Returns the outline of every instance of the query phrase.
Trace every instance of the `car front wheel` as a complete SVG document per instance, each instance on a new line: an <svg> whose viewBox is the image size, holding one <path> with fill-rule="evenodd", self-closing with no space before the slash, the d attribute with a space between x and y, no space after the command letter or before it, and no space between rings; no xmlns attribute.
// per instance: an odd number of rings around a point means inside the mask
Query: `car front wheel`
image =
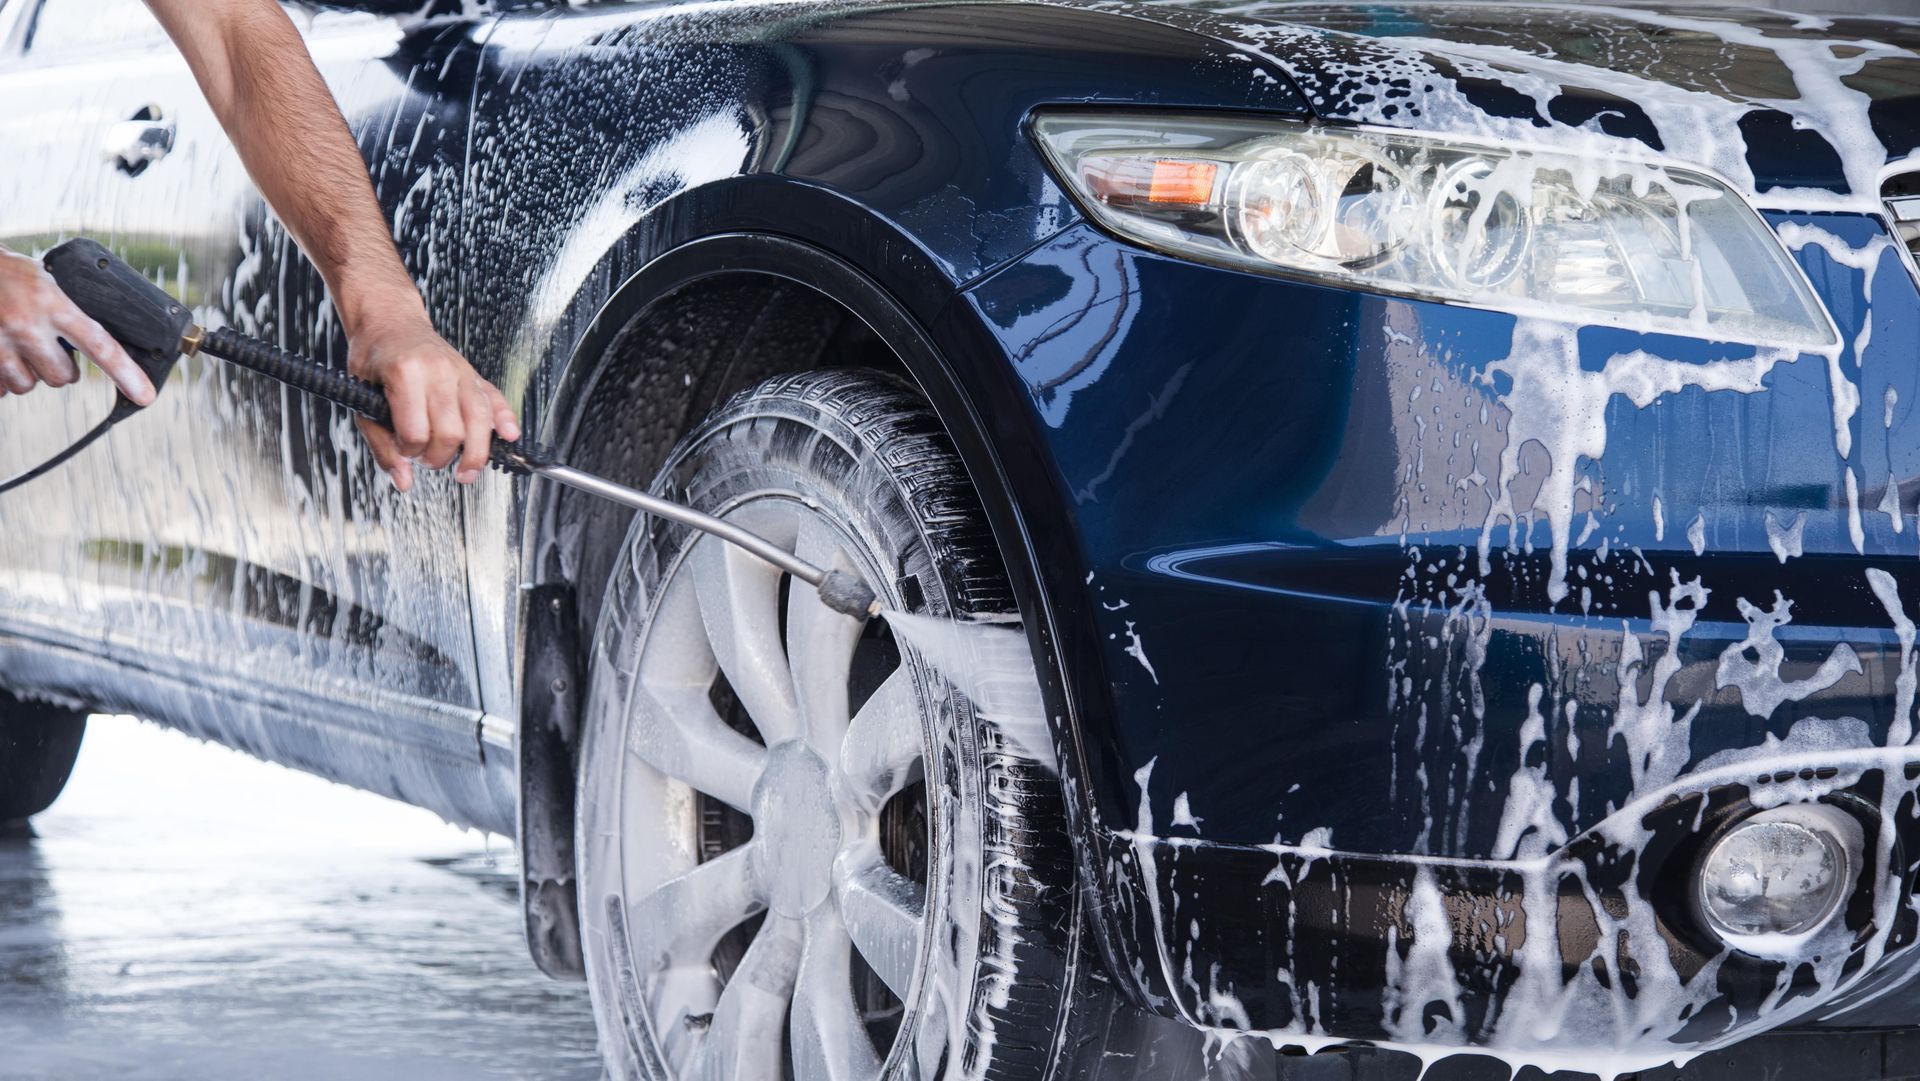
<svg viewBox="0 0 1920 1081"><path fill-rule="evenodd" d="M1071 869L1056 778L878 619L863 624L827 609L807 586L722 543L643 516L633 526L610 581L596 638L583 736L578 828L585 951L604 1054L616 1078L826 1080L1042 1077L1068 980L1059 946L1071 918ZM890 608L955 622L1006 621L1014 610L1006 580L965 475L924 400L904 383L868 372L820 371L778 378L740 395L678 446L655 489L769 537L810 562L858 573Z"/></svg>

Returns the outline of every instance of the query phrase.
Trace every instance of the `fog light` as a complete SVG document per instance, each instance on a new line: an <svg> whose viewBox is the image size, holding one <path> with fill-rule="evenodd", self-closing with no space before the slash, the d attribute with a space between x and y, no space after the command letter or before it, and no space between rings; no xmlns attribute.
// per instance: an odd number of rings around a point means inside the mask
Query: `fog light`
<svg viewBox="0 0 1920 1081"><path fill-rule="evenodd" d="M1821 804L1798 804L1762 811L1729 827L1710 843L1700 861L1696 881L1698 906L1708 926L1733 948L1769 957L1792 952L1831 921L1851 889L1860 865L1861 829L1856 819L1837 808Z"/></svg>

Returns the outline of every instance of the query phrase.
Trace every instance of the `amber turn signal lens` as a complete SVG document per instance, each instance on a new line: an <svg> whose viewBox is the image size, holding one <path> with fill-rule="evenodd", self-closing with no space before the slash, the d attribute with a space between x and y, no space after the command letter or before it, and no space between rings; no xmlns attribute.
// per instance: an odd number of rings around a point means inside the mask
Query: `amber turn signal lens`
<svg viewBox="0 0 1920 1081"><path fill-rule="evenodd" d="M1211 203L1220 166L1213 162L1166 159L1092 156L1081 161L1082 176L1089 190L1105 204L1120 206L1204 206Z"/></svg>
<svg viewBox="0 0 1920 1081"><path fill-rule="evenodd" d="M1211 201L1218 167L1216 163L1166 160L1158 160L1153 163L1148 199L1151 203L1201 206Z"/></svg>

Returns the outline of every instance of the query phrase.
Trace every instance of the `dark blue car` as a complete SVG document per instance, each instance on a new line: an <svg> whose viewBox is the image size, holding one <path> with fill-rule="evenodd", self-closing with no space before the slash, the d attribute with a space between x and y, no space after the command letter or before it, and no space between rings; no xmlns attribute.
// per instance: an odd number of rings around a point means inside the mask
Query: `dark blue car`
<svg viewBox="0 0 1920 1081"><path fill-rule="evenodd" d="M1228 1060L1241 1048L1371 1043L1602 1071L1655 1064L1781 1027L1908 1028L1916 1018L1920 489L1920 28L1906 22L1657 6L1078 2L403 3L289 3L355 128L396 237L441 327L571 464L696 505L865 579L901 617L854 624L755 560L671 526L524 480L391 491L343 415L202 357L183 364L157 406L51 478L0 499L0 819L35 814L59 792L89 709L129 712L519 839L531 953L549 975L587 979L616 1078L1008 1079L1069 1076L1138 1017ZM254 192L184 67L135 0L0 1L0 243L35 252L77 233L101 238L215 324L344 363L322 282ZM0 400L0 477L86 430L108 404L99 378L74 392ZM1156 1063L1098 1052L1111 1077Z"/></svg>

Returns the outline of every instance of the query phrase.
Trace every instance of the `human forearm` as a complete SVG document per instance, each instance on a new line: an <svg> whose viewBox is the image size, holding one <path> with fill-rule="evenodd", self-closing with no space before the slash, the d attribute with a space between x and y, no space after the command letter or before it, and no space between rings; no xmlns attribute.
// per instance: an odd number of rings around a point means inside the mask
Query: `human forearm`
<svg viewBox="0 0 1920 1081"><path fill-rule="evenodd" d="M274 0L151 0L152 7L180 48L258 188L325 279L349 336L369 322L426 317L417 291L397 255L356 144L293 24Z"/></svg>
<svg viewBox="0 0 1920 1081"><path fill-rule="evenodd" d="M439 469L458 459L457 478L470 484L485 470L492 434L519 439L518 422L506 399L433 329L418 291L400 260L354 140L297 31L275 0L146 0L184 55L257 187L325 278L349 341L349 368L384 388L393 414L391 431L363 419L359 424L377 460L403 491L411 486L413 458Z"/></svg>

